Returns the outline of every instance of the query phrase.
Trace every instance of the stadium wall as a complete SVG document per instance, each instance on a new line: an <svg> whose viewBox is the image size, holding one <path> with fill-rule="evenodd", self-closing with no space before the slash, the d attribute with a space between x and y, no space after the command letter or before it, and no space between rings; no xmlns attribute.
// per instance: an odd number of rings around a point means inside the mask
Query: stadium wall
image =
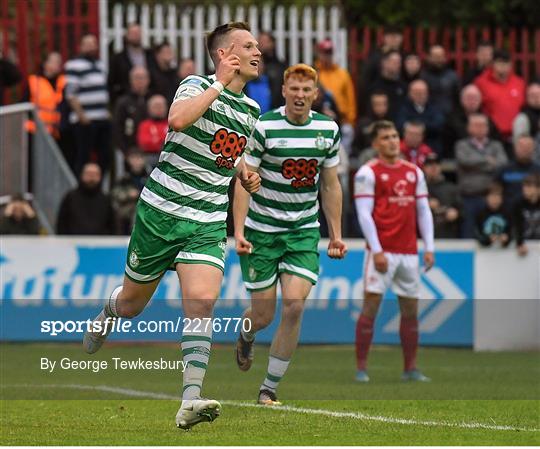
<svg viewBox="0 0 540 449"><path fill-rule="evenodd" d="M520 259L512 249L479 249L474 241L449 241L437 241L437 265L427 273L422 273L421 298L419 309L421 344L428 345L473 346L478 349L527 349L539 347L538 329L540 306L540 243L531 244L529 256ZM16 341L41 340L79 340L80 335L65 333L55 336L41 332L41 320L85 320L95 315L100 305L116 285L121 283L128 239L117 237L90 238L84 237L3 237L0 251L1 339ZM362 270L364 255L362 240L351 240L346 261L330 260L325 253L326 242L321 242L321 276L308 301L301 336L301 343L351 343L354 338L354 326L362 304ZM229 244L224 282L216 310L216 317L239 317L248 303L248 296L243 286L238 258ZM180 292L176 275L172 272L165 275L149 308L141 315L140 320L172 320L181 315ZM383 302L376 326L375 342L387 344L399 343L399 311L395 296L389 293ZM112 334L111 339L149 341L178 340L178 332ZM215 332L216 341L231 342L236 339L236 332ZM269 342L277 322L259 334L258 342Z"/></svg>

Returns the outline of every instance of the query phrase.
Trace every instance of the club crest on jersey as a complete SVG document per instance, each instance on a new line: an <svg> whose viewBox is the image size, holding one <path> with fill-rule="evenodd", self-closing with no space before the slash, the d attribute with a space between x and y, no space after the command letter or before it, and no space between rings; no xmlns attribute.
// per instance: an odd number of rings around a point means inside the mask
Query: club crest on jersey
<svg viewBox="0 0 540 449"><path fill-rule="evenodd" d="M256 120L257 119L250 115L248 115L247 118L247 122L249 127L252 128L255 126Z"/></svg>
<svg viewBox="0 0 540 449"><path fill-rule="evenodd" d="M249 269L249 277L251 281L254 281L256 278L257 273L256 272L255 268L252 266L250 266Z"/></svg>
<svg viewBox="0 0 540 449"><path fill-rule="evenodd" d="M129 259L129 263L132 269L133 268L137 268L140 263L140 261L135 251L132 251L130 254Z"/></svg>
<svg viewBox="0 0 540 449"><path fill-rule="evenodd" d="M408 205L414 201L414 196L407 192L409 183L405 179L401 179L395 183L392 190L396 195L390 196L389 200L391 203L395 203L399 206L403 207Z"/></svg>
<svg viewBox="0 0 540 449"><path fill-rule="evenodd" d="M222 253L222 257L224 257L226 249L227 243L222 241L218 243L218 247L220 248Z"/></svg>
<svg viewBox="0 0 540 449"><path fill-rule="evenodd" d="M326 142L324 136L320 133L319 133L315 140L315 145L317 149L322 150L326 148Z"/></svg>
<svg viewBox="0 0 540 449"><path fill-rule="evenodd" d="M408 182L413 183L415 182L416 178L415 173L411 171L408 171L406 174L406 178Z"/></svg>
<svg viewBox="0 0 540 449"><path fill-rule="evenodd" d="M405 195L407 188L407 184L405 180L401 180L397 181L393 188L394 191L397 195L401 197Z"/></svg>

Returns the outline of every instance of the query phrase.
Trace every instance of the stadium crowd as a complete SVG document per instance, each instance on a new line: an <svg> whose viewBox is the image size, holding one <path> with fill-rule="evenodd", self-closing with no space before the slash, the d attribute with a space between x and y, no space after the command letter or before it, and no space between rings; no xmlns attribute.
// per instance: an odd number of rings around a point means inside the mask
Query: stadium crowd
<svg viewBox="0 0 540 449"><path fill-rule="evenodd" d="M514 70L510 54L486 41L479 42L474 66L461 76L450 66L445 48L437 44L431 46L425 59L403 50L403 35L398 28L386 28L382 45L371 52L355 85L348 71L334 63L334 44L328 39L317 44L315 69L319 72L320 92L314 108L338 121L342 135L341 172L345 193L349 190L349 176L375 155L368 137L371 124L381 119L394 121L401 135L402 157L418 165L425 172L437 238L475 238L483 245L499 244L505 247L514 239L520 255L527 254L526 239L540 239L540 79L533 79L528 86ZM167 41L151 49L142 47L141 27L134 22L128 26L122 52L112 55L108 74L98 56L98 42L94 35L82 37L79 55L63 63L58 52L48 53L38 72L25 80L24 99L35 103L47 130L57 142L67 162L79 180L79 186L62 200L57 222L58 234L130 234L137 198L151 170L158 162L161 146L168 129L167 114L179 82L196 71L193 59L180 59L176 65L173 48ZM274 36L267 31L257 36L263 57L259 78L246 86L246 94L258 102L263 113L282 105L281 84L287 62L276 56ZM15 196L4 210L0 222L1 233L37 233L39 228L30 205L22 196ZM344 220L344 237L361 237L354 208L348 206ZM12 83L17 81L16 69L3 59L1 66L10 71ZM34 132L34 124L28 123L28 132Z"/></svg>

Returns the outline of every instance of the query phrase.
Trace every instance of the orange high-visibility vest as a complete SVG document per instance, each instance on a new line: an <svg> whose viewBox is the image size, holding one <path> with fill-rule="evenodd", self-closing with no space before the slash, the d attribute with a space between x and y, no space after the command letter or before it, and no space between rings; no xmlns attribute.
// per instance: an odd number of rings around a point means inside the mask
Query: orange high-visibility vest
<svg viewBox="0 0 540 449"><path fill-rule="evenodd" d="M44 77L39 75L30 75L28 78L30 97L30 102L36 105L38 115L43 122L47 130L53 137L57 138L60 135L58 130L61 117L58 108L63 98L63 92L66 82L64 74L57 77L56 89L54 89L50 82ZM35 133L36 125L33 121L27 121L27 131Z"/></svg>

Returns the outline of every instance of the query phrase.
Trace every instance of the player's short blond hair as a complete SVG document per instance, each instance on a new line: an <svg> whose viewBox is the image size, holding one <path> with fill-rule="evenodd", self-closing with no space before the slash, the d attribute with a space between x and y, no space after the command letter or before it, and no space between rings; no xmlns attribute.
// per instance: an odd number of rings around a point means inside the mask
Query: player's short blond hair
<svg viewBox="0 0 540 449"><path fill-rule="evenodd" d="M284 83L286 83L288 79L292 77L305 78L313 80L316 85L318 81L318 75L316 70L312 67L306 64L301 63L288 67L285 71L283 77Z"/></svg>

